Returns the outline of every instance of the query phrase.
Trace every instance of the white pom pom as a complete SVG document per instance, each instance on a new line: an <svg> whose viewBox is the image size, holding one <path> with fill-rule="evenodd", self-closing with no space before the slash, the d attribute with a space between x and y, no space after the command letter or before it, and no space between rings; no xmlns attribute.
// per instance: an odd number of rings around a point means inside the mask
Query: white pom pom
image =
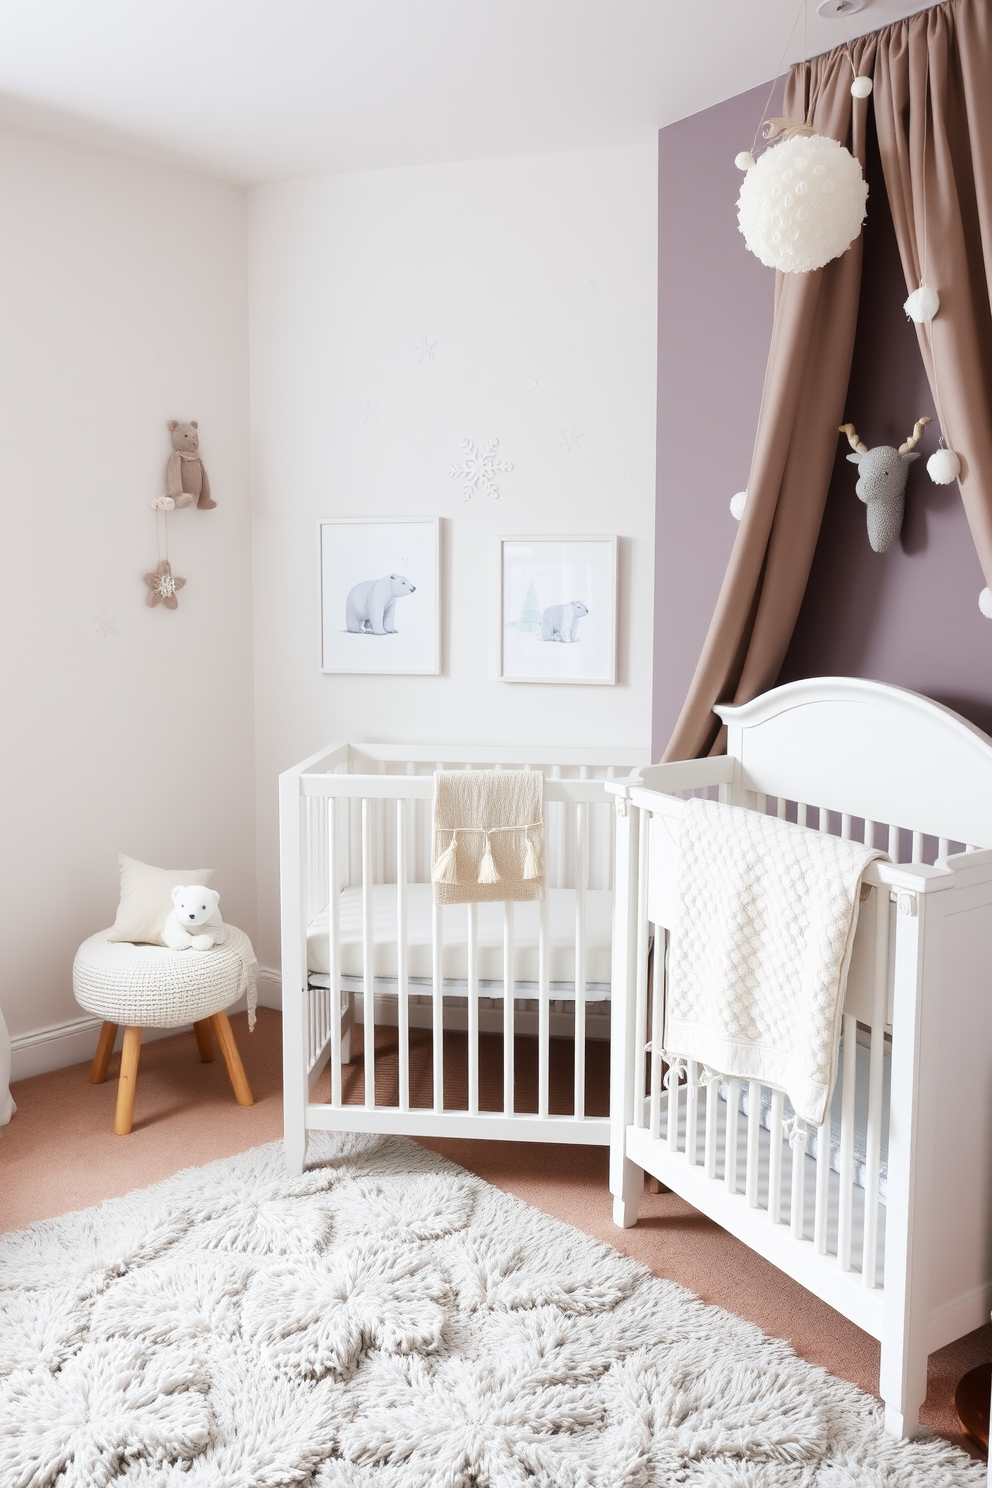
<svg viewBox="0 0 992 1488"><path fill-rule="evenodd" d="M831 138L817 135L792 137L768 149L743 179L738 202L738 222L748 247L765 265L787 272L805 273L817 269L843 253L860 234L868 191L860 165L850 152Z"/></svg>
<svg viewBox="0 0 992 1488"><path fill-rule="evenodd" d="M737 154L735 158L735 164L738 169L746 172L755 166L756 162L754 155L751 151L742 151Z"/></svg>
<svg viewBox="0 0 992 1488"><path fill-rule="evenodd" d="M742 491L735 494L730 501L730 510L732 514L737 521L741 520L744 510L747 498L747 491Z"/></svg>
<svg viewBox="0 0 992 1488"><path fill-rule="evenodd" d="M961 465L960 458L952 449L937 449L927 462L927 471L934 483L942 485L949 484L955 480L960 473Z"/></svg>
<svg viewBox="0 0 992 1488"><path fill-rule="evenodd" d="M987 618L992 619L992 591L986 586L980 593L978 601L979 608L982 614Z"/></svg>
<svg viewBox="0 0 992 1488"><path fill-rule="evenodd" d="M860 99L867 98L872 93L873 87L872 79L866 76L859 76L854 78L850 90L853 97Z"/></svg>
<svg viewBox="0 0 992 1488"><path fill-rule="evenodd" d="M176 504L174 499L168 496L164 496L150 500L150 506L152 510L167 512L175 509Z"/></svg>
<svg viewBox="0 0 992 1488"><path fill-rule="evenodd" d="M917 324L929 323L939 310L940 302L938 291L929 286L924 285L909 295L904 304L904 310L908 317Z"/></svg>

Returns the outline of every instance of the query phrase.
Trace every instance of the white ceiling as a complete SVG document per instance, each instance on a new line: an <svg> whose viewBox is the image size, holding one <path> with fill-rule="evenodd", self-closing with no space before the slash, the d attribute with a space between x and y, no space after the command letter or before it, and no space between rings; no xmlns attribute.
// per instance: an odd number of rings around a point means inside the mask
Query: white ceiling
<svg viewBox="0 0 992 1488"><path fill-rule="evenodd" d="M616 146L649 139L657 128L771 78L782 63L803 57L802 0L0 0L0 120L245 182L438 161ZM919 0L871 0L850 21L822 20L808 0L808 55L927 7Z"/></svg>

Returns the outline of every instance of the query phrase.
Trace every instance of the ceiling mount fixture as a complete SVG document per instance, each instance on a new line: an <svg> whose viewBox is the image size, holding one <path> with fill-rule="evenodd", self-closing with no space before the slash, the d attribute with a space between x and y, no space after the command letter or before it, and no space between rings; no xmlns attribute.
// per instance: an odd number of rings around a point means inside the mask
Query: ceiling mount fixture
<svg viewBox="0 0 992 1488"><path fill-rule="evenodd" d="M827 18L842 18L864 9L867 0L819 0L817 7L818 15Z"/></svg>

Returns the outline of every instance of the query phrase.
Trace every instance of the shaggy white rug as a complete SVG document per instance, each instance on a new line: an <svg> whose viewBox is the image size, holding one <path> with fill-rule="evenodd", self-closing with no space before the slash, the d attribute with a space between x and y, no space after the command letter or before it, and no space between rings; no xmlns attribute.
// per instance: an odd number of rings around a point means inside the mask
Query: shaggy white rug
<svg viewBox="0 0 992 1488"><path fill-rule="evenodd" d="M278 1144L188 1171L152 1188L0 1238L0 1483L5 1488L284 1488L514 1488L518 1485L694 1485L704 1488L960 1488L985 1482L984 1468L942 1442L896 1443L884 1435L875 1401L796 1358L789 1347L403 1139L325 1137L312 1143L315 1166L301 1178L286 1177Z"/></svg>

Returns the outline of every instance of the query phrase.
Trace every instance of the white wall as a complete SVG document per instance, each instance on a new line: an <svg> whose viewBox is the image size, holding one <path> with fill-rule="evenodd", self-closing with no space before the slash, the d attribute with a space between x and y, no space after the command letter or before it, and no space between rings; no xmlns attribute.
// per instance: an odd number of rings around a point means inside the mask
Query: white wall
<svg viewBox="0 0 992 1488"><path fill-rule="evenodd" d="M285 183L254 189L249 204L260 921L260 960L277 966L276 774L335 738L648 745L650 731L656 332L656 149L651 147L404 169ZM443 517L443 676L387 678L321 675L317 665L316 522L321 516L435 514ZM621 544L620 663L617 687L511 685L498 681L499 535L618 533ZM500 479L500 500L479 497L466 504L448 470L466 437L480 444L495 435L514 470ZM562 436L574 430L581 438L569 453ZM417 355L426 337L434 355Z"/></svg>
<svg viewBox="0 0 992 1488"><path fill-rule="evenodd" d="M114 920L119 851L165 866L213 864L227 917L254 933L255 881L245 193L238 188L8 129L0 129L0 395L2 443L0 820L4 910L0 935L0 999L15 1045L15 1077L86 1057L88 1042L70 1026L82 1017L71 992L71 959L81 938ZM171 519L173 569L187 580L176 612L148 608L142 575L157 563L155 525L148 500L164 491L169 418L198 419L205 460L219 505L214 512L186 510ZM60 1041L42 1031L67 1024ZM110 635L97 628L101 616L110 616Z"/></svg>

